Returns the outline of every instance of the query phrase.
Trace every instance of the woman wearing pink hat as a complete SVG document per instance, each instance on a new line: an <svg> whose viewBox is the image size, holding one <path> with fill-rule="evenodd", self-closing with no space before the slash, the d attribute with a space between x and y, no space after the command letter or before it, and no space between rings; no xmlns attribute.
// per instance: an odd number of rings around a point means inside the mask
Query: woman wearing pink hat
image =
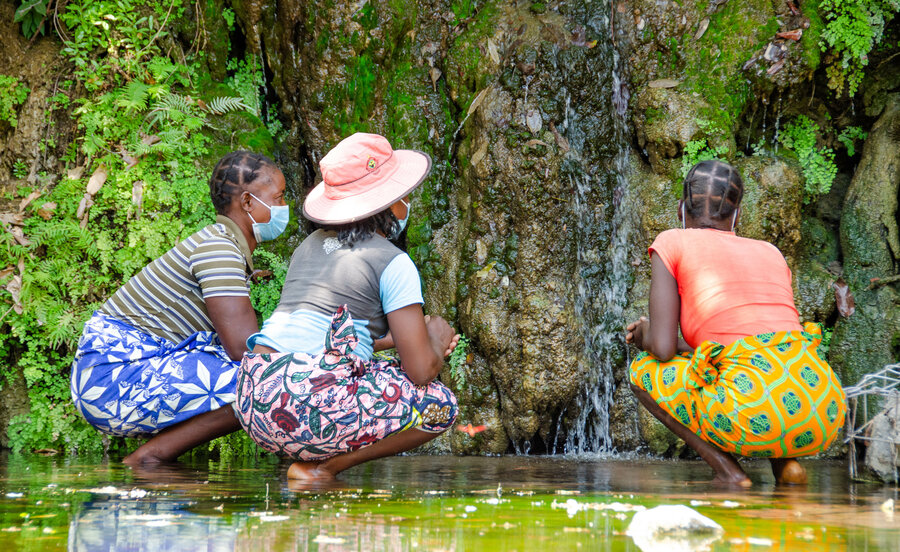
<svg viewBox="0 0 900 552"><path fill-rule="evenodd" d="M409 195L429 174L431 162L427 154L411 150L393 150L384 136L357 133L342 141L319 162L323 181L310 192L304 204L304 216L324 227L309 235L293 254L278 307L259 332L250 336L238 379L236 409L242 426L262 448L298 459L288 470L289 478L327 481L343 470L366 461L403 452L423 444L450 428L457 414L456 398L448 388L435 379L460 338L443 318L423 316L420 276L410 257L390 242L402 232L410 213ZM395 347L401 360L373 358L374 351Z"/></svg>

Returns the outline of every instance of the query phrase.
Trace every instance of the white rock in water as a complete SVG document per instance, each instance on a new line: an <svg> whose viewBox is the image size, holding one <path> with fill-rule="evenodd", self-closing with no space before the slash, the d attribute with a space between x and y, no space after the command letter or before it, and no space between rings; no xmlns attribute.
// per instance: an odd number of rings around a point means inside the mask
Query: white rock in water
<svg viewBox="0 0 900 552"><path fill-rule="evenodd" d="M708 548L710 544L721 538L725 531L719 524L684 505L663 505L635 514L626 532L643 552L671 552L703 550Z"/></svg>

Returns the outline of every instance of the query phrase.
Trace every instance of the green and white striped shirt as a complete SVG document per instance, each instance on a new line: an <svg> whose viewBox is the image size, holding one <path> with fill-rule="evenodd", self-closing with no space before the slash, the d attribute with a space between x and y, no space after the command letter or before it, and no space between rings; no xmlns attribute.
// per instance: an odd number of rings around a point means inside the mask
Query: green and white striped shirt
<svg viewBox="0 0 900 552"><path fill-rule="evenodd" d="M204 300L210 297L249 297L248 277L253 268L249 247L241 230L230 218L218 215L215 223L198 231L149 264L123 286L101 307L100 312L118 319L144 332L179 343L197 331L214 331Z"/></svg>

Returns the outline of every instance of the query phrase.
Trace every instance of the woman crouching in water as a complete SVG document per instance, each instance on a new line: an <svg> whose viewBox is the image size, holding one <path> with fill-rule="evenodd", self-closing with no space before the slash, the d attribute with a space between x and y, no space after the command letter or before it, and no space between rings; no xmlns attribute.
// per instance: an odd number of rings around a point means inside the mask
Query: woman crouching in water
<svg viewBox="0 0 900 552"><path fill-rule="evenodd" d="M432 164L426 153L395 149L380 135L357 133L343 140L320 161L323 181L309 193L304 204L304 216L325 227L312 233L294 251L278 307L259 332L250 337L238 379L236 409L243 428L263 449L298 460L288 469L288 478L311 480L331 480L339 472L366 461L403 452L427 442L451 427L457 412L456 399L446 386L434 380L460 338L443 318L423 316L420 276L410 257L388 241L400 235L410 215L410 193L426 178ZM376 360L372 352L395 346L400 359Z"/></svg>
<svg viewBox="0 0 900 552"><path fill-rule="evenodd" d="M626 340L644 351L630 366L630 381L633 391L647 410L694 449L715 471L718 481L750 487L750 480L732 455L769 458L777 483L798 484L806 483L806 471L795 458L823 452L832 443L845 418L844 392L837 377L818 351L822 330L815 324L801 325L793 299L791 273L780 251L770 243L736 236L733 230L739 217L743 188L741 177L733 167L720 161L704 161L694 166L685 179L678 213L683 227L662 232L649 248L651 263L650 315L628 325ZM684 339L678 338L679 325Z"/></svg>

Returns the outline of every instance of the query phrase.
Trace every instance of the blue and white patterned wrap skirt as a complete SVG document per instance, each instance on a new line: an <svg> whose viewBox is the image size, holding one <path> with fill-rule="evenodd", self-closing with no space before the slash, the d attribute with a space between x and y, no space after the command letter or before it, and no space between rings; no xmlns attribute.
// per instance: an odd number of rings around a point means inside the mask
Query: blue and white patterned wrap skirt
<svg viewBox="0 0 900 552"><path fill-rule="evenodd" d="M143 332L113 317L96 312L85 326L71 370L71 392L76 408L90 424L106 434L131 437L154 433L200 414L226 406L230 407L235 399L236 376L239 364L231 360L214 332L197 332L178 344Z"/></svg>

